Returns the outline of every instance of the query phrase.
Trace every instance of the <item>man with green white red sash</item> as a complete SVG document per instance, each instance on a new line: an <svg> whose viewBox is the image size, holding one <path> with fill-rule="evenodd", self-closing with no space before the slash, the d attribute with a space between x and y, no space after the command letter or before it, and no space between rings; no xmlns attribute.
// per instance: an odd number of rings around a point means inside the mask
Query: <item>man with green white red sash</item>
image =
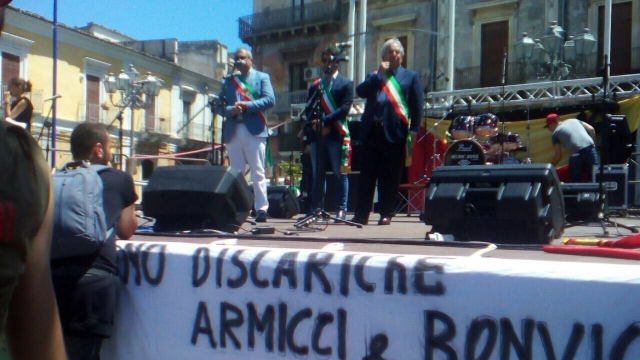
<svg viewBox="0 0 640 360"><path fill-rule="evenodd" d="M313 177L313 188L308 216L312 214L319 205L319 197L324 193L316 186L324 186L326 160L328 159L335 182L335 200L338 208L336 218L342 220L346 218L348 195L348 178L341 168L350 166L350 136L348 126L347 117L353 101L353 82L340 74L336 65L340 52L335 47L329 47L323 51L321 59L324 75L313 82L309 89L307 106L305 113L307 119L310 123L311 130L308 135L310 143ZM323 162L317 165L318 136L322 136ZM309 101L316 96L320 96L320 113L316 114ZM322 121L322 134L316 134L316 121ZM321 91L317 92L320 86Z"/></svg>
<svg viewBox="0 0 640 360"><path fill-rule="evenodd" d="M266 110L275 106L275 97L269 75L252 68L252 55L249 49L241 47L236 50L234 58L234 68L238 71L231 74L223 84L221 92L219 96L225 106L218 111L226 118L222 131L222 140L225 144L231 167L238 169L244 173L245 167L249 165L251 179L254 191L254 207L257 213L255 222L266 222L268 209L267 186L268 181L265 175L265 160L268 132Z"/></svg>
<svg viewBox="0 0 640 360"><path fill-rule="evenodd" d="M404 55L404 49L398 38L387 40L381 49L381 60L378 71L371 74L355 88L357 95L366 100L360 131L360 136L363 143L363 153L364 159L359 179L358 201L354 217L351 221L366 225L371 211L376 183L378 187L378 208L380 215L379 225L389 225L395 209L398 189L406 158L410 158L413 145L421 123L424 102L422 86L417 73L401 66Z"/></svg>

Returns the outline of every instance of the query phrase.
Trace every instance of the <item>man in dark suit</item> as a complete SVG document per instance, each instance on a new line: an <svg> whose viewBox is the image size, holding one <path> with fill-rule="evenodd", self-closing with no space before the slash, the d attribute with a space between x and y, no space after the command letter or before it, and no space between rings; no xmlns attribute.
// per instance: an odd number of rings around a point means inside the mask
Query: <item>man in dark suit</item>
<svg viewBox="0 0 640 360"><path fill-rule="evenodd" d="M311 130L308 135L309 136L313 174L313 182L312 201L309 209L310 213L316 210L319 203L319 198L322 189L317 186L323 186L325 177L325 160L328 159L335 179L335 188L336 204L339 209L336 215L336 219L345 220L347 210L348 194L348 179L346 174L341 171L341 167L348 165L348 152L350 137L347 118L353 99L353 82L340 74L337 67L339 52L335 47L329 47L323 51L322 56L323 76L315 81L309 88L308 101L319 95L320 107L314 109L311 103L305 110L305 115L310 122ZM321 163L317 165L318 136L322 136L323 157ZM317 121L322 121L322 129L320 135L316 133Z"/></svg>
<svg viewBox="0 0 640 360"><path fill-rule="evenodd" d="M376 181L378 185L378 202L380 217L378 225L390 225L394 211L400 179L405 163L405 157L409 155L419 129L423 113L423 95L419 75L414 71L405 69L401 66L404 54L404 49L398 38L388 40L383 46L381 53L381 61L378 71L371 74L355 88L357 95L366 99L360 132L363 143L363 153L366 159L363 163L359 179L359 192L358 203L353 221L366 225L371 211Z"/></svg>
<svg viewBox="0 0 640 360"><path fill-rule="evenodd" d="M255 222L266 222L268 206L267 189L267 179L265 175L265 160L268 132L266 111L275 105L275 97L269 75L252 68L252 55L249 49L241 47L235 52L234 61L234 67L239 73L234 73L225 82L219 97L225 100L226 107L219 112L225 116L226 120L223 127L222 139L225 144L231 167L235 168L244 173L245 167L248 162L254 191L254 207L257 213Z"/></svg>

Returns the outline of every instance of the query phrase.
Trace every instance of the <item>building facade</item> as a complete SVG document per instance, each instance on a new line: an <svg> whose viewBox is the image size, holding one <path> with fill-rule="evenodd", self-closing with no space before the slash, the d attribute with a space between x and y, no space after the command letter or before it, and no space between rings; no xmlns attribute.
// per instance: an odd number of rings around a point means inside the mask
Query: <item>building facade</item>
<svg viewBox="0 0 640 360"><path fill-rule="evenodd" d="M209 159L214 134L219 144L220 125L217 121L212 128L213 115L210 109L211 95L218 94L228 61L226 46L216 41L182 44L175 39L146 41L138 41L118 32L92 23L80 29L57 23L57 43L53 42L52 21L10 6L7 11L5 28L0 40L2 82L4 87L10 77L19 76L33 83L31 98L35 108L32 131L55 166L59 167L71 159L69 151L69 136L76 124L83 121L101 122L108 126L116 148L115 153L123 153L124 162L132 165L118 164L120 156L114 156L114 165L131 170L136 180L146 178L155 166L173 163L178 160L164 160L156 155L199 149L204 151L188 156ZM104 76L129 70L130 64L134 65L141 80L149 71L162 82L162 86L157 97L151 98L146 108L119 107L120 93L108 94L103 85ZM53 96L55 82L55 93L63 95L55 100L55 125L50 129L43 127L44 122L53 120L53 101L46 101ZM54 68L54 49L57 54L57 62ZM122 113L122 121L116 118Z"/></svg>

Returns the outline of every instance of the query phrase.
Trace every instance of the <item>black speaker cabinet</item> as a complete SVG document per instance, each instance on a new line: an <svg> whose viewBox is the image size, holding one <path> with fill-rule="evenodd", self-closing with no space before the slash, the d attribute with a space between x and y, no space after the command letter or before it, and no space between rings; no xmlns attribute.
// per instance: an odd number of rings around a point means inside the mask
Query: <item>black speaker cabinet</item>
<svg viewBox="0 0 640 360"><path fill-rule="evenodd" d="M432 225L432 231L452 235L456 241L478 241L502 244L546 244L562 235L564 224L564 204L557 174L551 164L510 164L500 165L442 166L434 169L427 188L424 204L424 220L427 225Z"/></svg>
<svg viewBox="0 0 640 360"><path fill-rule="evenodd" d="M236 232L247 218L251 209L252 199L249 188L243 176L238 170L227 167L218 166L183 165L181 166L159 167L155 170L143 192L142 206L145 216L155 217L154 231L158 232L191 230L212 229L228 232Z"/></svg>
<svg viewBox="0 0 640 360"><path fill-rule="evenodd" d="M268 213L271 218L281 218L288 219L300 213L300 206L297 198L290 186L267 186L267 194L269 205Z"/></svg>

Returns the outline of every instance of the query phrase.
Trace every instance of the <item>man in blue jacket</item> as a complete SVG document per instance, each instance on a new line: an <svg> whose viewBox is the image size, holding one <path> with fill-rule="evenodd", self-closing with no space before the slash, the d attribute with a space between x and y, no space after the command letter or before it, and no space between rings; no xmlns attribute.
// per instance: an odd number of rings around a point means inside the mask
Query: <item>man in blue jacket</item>
<svg viewBox="0 0 640 360"><path fill-rule="evenodd" d="M252 55L250 50L246 48L237 48L234 59L234 67L236 71L224 82L220 96L226 106L221 112L226 119L222 132L222 140L226 147L231 166L243 172L248 162L254 191L254 207L257 213L255 222L266 222L268 206L267 189L267 180L265 174L265 158L268 133L266 110L275 106L275 97L269 75L252 68Z"/></svg>
<svg viewBox="0 0 640 360"><path fill-rule="evenodd" d="M367 224L371 210L376 182L378 186L378 202L380 217L378 225L390 225L396 203L400 177L405 167L405 157L409 156L422 120L424 103L422 87L417 73L401 66L404 54L404 48L398 39L394 38L385 42L381 52L381 60L378 71L369 75L356 89L357 95L366 99L365 109L361 119L362 123L360 133L363 144L363 153L366 159L363 163L359 179L359 196L353 222Z"/></svg>

